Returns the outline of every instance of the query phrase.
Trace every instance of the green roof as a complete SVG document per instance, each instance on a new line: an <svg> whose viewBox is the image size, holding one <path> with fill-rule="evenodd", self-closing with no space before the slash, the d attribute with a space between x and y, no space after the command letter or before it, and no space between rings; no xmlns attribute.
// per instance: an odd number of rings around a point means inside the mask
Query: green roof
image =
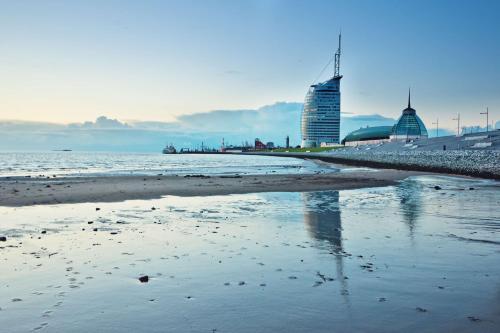
<svg viewBox="0 0 500 333"><path fill-rule="evenodd" d="M370 140L385 139L389 139L390 135L391 135L393 126L377 126L371 127L361 128L350 133L344 138L343 142L362 141Z"/></svg>

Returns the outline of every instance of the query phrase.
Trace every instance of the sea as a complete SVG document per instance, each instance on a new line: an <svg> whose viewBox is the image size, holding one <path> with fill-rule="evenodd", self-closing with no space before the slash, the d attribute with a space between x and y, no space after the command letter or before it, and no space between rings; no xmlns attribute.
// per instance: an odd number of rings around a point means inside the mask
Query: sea
<svg viewBox="0 0 500 333"><path fill-rule="evenodd" d="M52 152L0 152L0 177L23 176L107 176L138 175L209 174L213 175L220 174L248 174L252 175L265 174L295 174L329 172L337 172L342 170L332 165L320 164L309 160L279 157L236 155L202 154L176 154L142 153L90 152ZM346 172L352 169L341 169Z"/></svg>

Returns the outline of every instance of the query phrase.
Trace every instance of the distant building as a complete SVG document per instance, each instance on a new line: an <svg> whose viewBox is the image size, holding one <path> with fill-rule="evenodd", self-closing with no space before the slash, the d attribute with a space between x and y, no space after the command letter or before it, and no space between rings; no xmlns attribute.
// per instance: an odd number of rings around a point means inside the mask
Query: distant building
<svg viewBox="0 0 500 333"><path fill-rule="evenodd" d="M266 145L258 138L257 139L256 137L255 142L254 148L257 150L259 150L266 149Z"/></svg>
<svg viewBox="0 0 500 333"><path fill-rule="evenodd" d="M393 128L390 138L393 141L406 141L423 138L427 138L428 134L427 130L424 124L420 118L416 115L416 110L411 107L410 93L409 91L408 100L408 107L402 111L402 114Z"/></svg>
<svg viewBox="0 0 500 333"><path fill-rule="evenodd" d="M276 147L275 146L273 142L267 142L266 144L266 148L268 149L272 149Z"/></svg>
<svg viewBox="0 0 500 333"><path fill-rule="evenodd" d="M290 148L290 140L288 135L286 138L286 141L285 148Z"/></svg>
<svg viewBox="0 0 500 333"><path fill-rule="evenodd" d="M342 140L342 144L346 146L356 146L368 144L377 144L382 142L386 142L390 141L390 137L392 133L393 126L377 126L375 127L368 127L359 129L354 131L350 133Z"/></svg>
<svg viewBox="0 0 500 333"><path fill-rule="evenodd" d="M342 77L339 73L341 48L341 37L339 34L339 46L335 56L335 70L333 78L321 83L311 85L309 90L306 96L301 118L301 138L302 136L301 146L306 148L313 147L319 147L322 143L335 144L339 144L340 126L340 81Z"/></svg>
<svg viewBox="0 0 500 333"><path fill-rule="evenodd" d="M355 146L367 144L376 144L391 141L408 141L423 138L427 138L428 134L425 126L421 119L417 115L415 109L411 108L410 94L409 92L408 101L408 107L402 111L402 114L395 125L391 126L381 126L361 128L350 133L341 142L346 146Z"/></svg>

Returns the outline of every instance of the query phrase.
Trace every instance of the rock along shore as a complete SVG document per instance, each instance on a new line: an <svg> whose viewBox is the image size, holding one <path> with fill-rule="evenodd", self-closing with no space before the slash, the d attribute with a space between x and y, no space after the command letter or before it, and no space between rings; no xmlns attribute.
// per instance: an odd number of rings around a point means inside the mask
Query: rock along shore
<svg viewBox="0 0 500 333"><path fill-rule="evenodd" d="M316 153L277 153L273 152L265 153L254 153L258 154L272 156L283 156L299 158L317 159L328 162L356 166L362 166L376 168L383 168L453 174L493 179L500 179L500 151L494 150L460 150L438 151L391 151L359 150L352 148L346 148L328 152Z"/></svg>

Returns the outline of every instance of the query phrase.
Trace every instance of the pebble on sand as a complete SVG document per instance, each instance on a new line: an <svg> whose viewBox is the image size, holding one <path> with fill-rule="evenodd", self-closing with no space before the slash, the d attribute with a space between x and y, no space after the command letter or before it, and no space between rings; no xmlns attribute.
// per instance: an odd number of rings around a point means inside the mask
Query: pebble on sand
<svg viewBox="0 0 500 333"><path fill-rule="evenodd" d="M141 283L147 283L149 280L149 276L147 275L143 275L145 276L142 276L138 278Z"/></svg>
<svg viewBox="0 0 500 333"><path fill-rule="evenodd" d="M0 236L0 241L4 242L8 240L7 239L5 236Z"/></svg>

